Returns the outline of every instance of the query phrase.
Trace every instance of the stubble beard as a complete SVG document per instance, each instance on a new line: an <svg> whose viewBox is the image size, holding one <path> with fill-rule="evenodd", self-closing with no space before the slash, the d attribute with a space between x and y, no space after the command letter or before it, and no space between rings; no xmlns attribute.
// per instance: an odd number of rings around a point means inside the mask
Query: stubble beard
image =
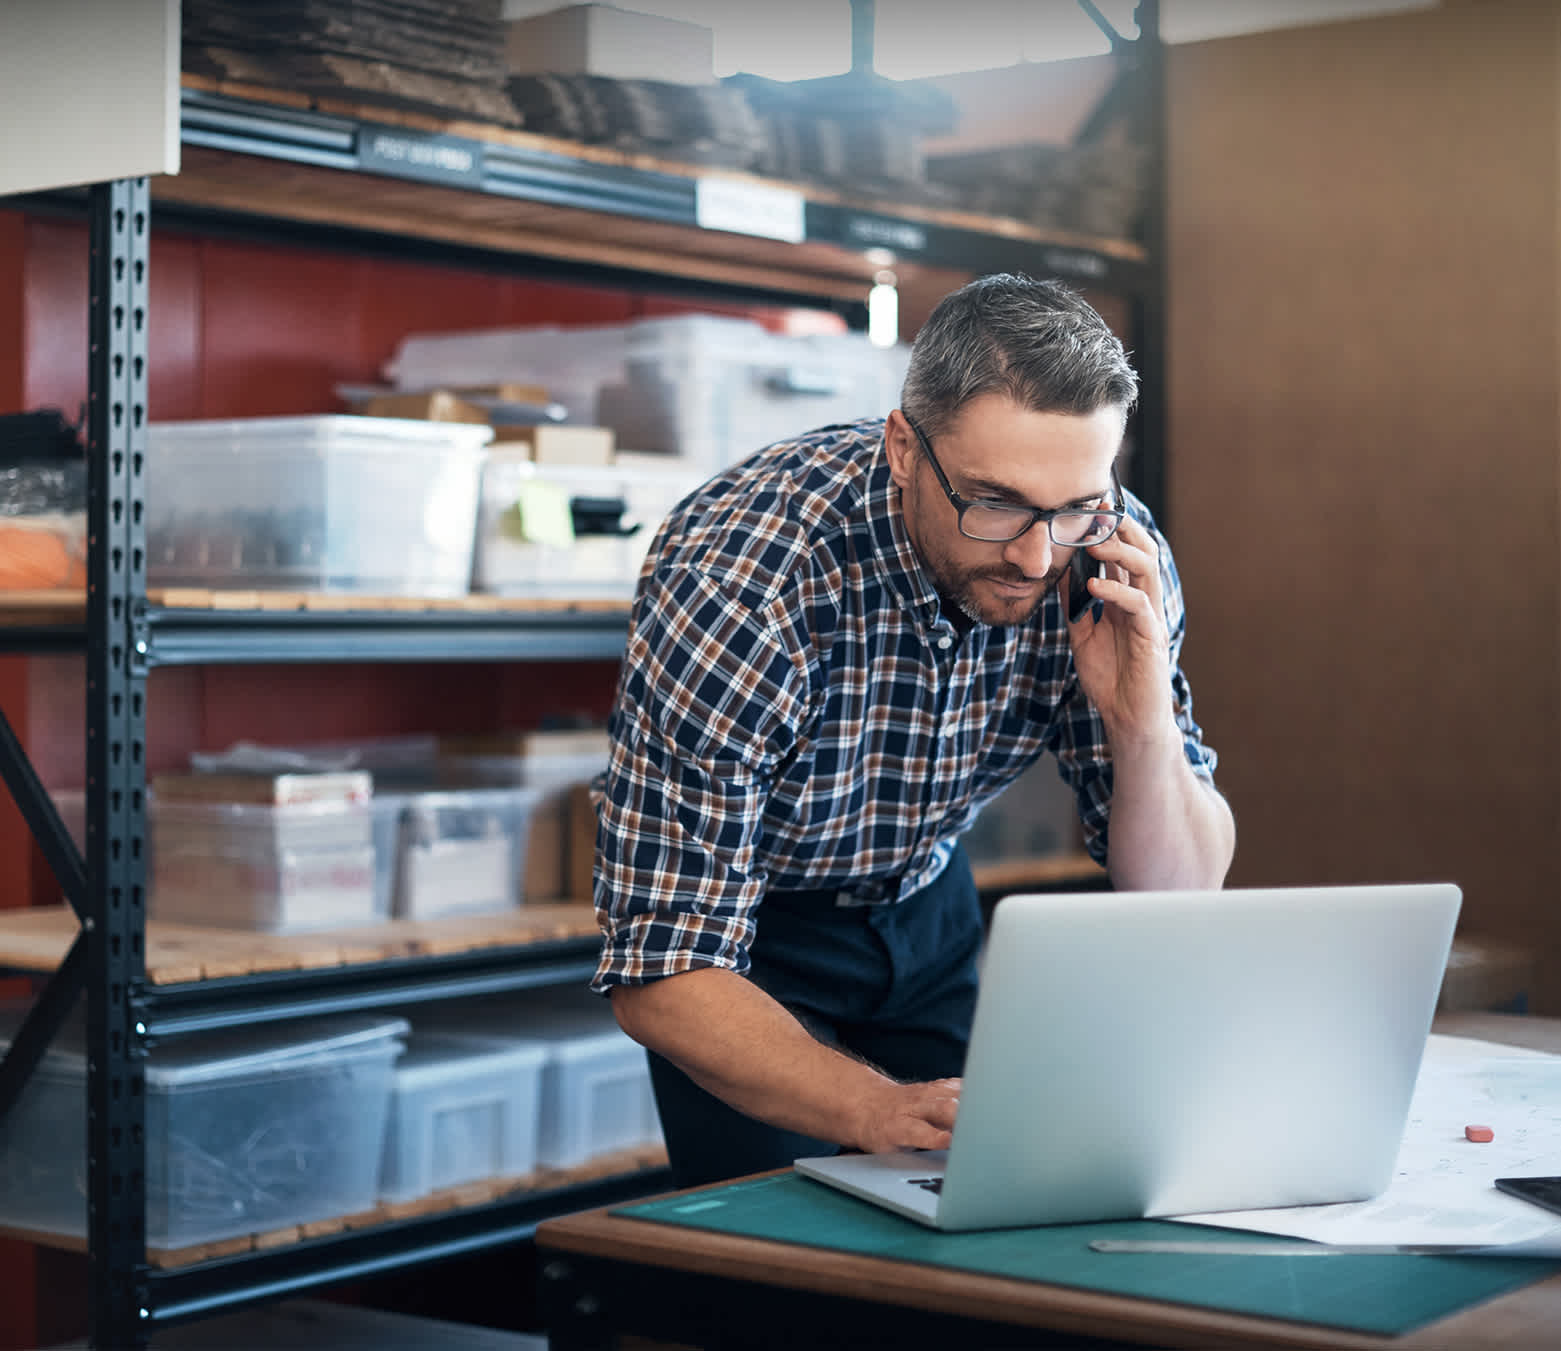
<svg viewBox="0 0 1561 1351"><path fill-rule="evenodd" d="M1018 582L1023 578L1009 570L992 570L968 571L958 576L950 593L960 611L972 621L996 627L1025 624L1031 621L1059 582L1066 568L1059 566L1051 569L1042 579L1035 601L1022 611L1007 608L997 617L983 608L978 589L984 579L1004 580Z"/></svg>

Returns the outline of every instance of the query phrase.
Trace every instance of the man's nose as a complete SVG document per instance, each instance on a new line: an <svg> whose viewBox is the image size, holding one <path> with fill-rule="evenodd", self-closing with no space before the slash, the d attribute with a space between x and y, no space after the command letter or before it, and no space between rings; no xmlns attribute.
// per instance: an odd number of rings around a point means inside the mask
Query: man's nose
<svg viewBox="0 0 1561 1351"><path fill-rule="evenodd" d="M1004 547L1003 556L1008 564L1022 571L1027 578L1038 579L1045 576L1052 566L1052 545L1046 523L1039 520L1030 530Z"/></svg>

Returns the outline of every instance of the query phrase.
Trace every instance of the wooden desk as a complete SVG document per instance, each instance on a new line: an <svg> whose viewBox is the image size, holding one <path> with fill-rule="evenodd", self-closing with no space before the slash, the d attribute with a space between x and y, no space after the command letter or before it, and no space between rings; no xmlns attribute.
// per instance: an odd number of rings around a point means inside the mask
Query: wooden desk
<svg viewBox="0 0 1561 1351"><path fill-rule="evenodd" d="M542 1308L556 1348L612 1347L619 1333L702 1347L937 1347L952 1351L1028 1346L1088 1351L1149 1346L1231 1351L1278 1347L1304 1351L1552 1351L1561 1343L1561 1275L1544 1280L1394 1338L1118 1296L666 1226L596 1210L546 1222L537 1229ZM1561 1052L1561 1021L1492 1014L1439 1016L1436 1031Z"/></svg>

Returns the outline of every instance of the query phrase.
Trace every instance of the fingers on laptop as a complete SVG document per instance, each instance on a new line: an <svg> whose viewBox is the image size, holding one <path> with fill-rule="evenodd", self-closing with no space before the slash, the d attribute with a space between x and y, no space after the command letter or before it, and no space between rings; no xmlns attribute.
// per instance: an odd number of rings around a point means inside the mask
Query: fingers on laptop
<svg viewBox="0 0 1561 1351"><path fill-rule="evenodd" d="M935 1149L948 1147L950 1134L958 1108L961 1080L944 1079L935 1081L905 1084L886 1083L884 1095L873 1103L861 1146L868 1152L902 1149Z"/></svg>

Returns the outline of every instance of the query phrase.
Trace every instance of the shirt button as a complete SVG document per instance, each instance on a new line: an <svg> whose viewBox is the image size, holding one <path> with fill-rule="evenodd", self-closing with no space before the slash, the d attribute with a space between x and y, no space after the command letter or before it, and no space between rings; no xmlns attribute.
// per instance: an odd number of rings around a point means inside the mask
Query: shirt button
<svg viewBox="0 0 1561 1351"><path fill-rule="evenodd" d="M939 637L937 641L938 648L942 650L946 650L953 646L953 639L946 634Z"/></svg>

